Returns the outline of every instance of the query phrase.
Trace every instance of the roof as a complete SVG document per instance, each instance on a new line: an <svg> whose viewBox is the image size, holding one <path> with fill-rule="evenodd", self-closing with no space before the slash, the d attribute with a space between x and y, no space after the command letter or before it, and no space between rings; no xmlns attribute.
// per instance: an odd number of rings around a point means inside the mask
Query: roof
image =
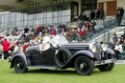
<svg viewBox="0 0 125 83"><path fill-rule="evenodd" d="M37 6L42 5L42 6L51 4L53 1L54 0L0 0L0 11L6 11L11 10L22 9L27 8L33 6Z"/></svg>

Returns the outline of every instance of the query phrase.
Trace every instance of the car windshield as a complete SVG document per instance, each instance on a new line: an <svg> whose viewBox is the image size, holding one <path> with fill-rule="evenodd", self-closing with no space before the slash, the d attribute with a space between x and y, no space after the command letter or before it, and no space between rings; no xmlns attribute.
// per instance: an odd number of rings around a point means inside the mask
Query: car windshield
<svg viewBox="0 0 125 83"><path fill-rule="evenodd" d="M53 37L50 41L51 44L55 46L56 45L63 45L69 43L67 39L62 35L57 35Z"/></svg>

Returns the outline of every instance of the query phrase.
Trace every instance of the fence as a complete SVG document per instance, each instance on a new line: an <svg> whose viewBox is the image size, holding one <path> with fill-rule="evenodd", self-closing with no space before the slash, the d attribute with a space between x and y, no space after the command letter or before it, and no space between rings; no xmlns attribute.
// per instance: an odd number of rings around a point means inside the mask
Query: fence
<svg viewBox="0 0 125 83"><path fill-rule="evenodd" d="M90 33L92 36L88 36L88 41L90 41L90 42L95 40L100 41L104 41L105 39L105 42L107 38L108 40L110 36L107 36L109 37L106 36L110 34L108 32L113 29L113 28L117 26L117 23L115 22L117 22L115 17L111 16L109 17L107 17L103 20L95 20L96 24L94 28L95 28L96 33ZM95 35L93 35L93 34L94 34Z"/></svg>
<svg viewBox="0 0 125 83"><path fill-rule="evenodd" d="M116 27L107 32L106 32L95 38L90 41L90 42L94 41L101 42L101 41L106 42L110 42L111 41L114 34L115 33L116 33L118 37L119 37L124 34L125 30L125 27L121 26L123 27Z"/></svg>

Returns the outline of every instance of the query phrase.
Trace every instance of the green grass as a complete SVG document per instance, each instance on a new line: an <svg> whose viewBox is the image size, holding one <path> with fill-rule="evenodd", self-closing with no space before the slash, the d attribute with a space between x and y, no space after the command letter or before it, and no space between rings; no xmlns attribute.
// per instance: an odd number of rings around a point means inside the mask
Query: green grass
<svg viewBox="0 0 125 83"><path fill-rule="evenodd" d="M1 61L0 59L0 83L125 83L125 65L116 65L114 69L112 70L114 71L108 72L100 72L100 71L96 69L92 74L93 75L87 76L82 76L78 75L75 71L57 71L51 70L47 71L35 70L31 70L24 74L19 74L15 73L13 69L9 69L9 63L6 61Z"/></svg>

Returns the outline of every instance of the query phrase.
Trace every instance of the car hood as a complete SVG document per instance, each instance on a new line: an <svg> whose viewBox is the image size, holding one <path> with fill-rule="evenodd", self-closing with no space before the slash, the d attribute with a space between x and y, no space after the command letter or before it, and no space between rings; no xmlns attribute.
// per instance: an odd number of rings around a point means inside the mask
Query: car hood
<svg viewBox="0 0 125 83"><path fill-rule="evenodd" d="M89 49L89 43L68 43L70 44L65 44L64 47L70 49L78 49L83 48L81 49L85 48L83 49Z"/></svg>

